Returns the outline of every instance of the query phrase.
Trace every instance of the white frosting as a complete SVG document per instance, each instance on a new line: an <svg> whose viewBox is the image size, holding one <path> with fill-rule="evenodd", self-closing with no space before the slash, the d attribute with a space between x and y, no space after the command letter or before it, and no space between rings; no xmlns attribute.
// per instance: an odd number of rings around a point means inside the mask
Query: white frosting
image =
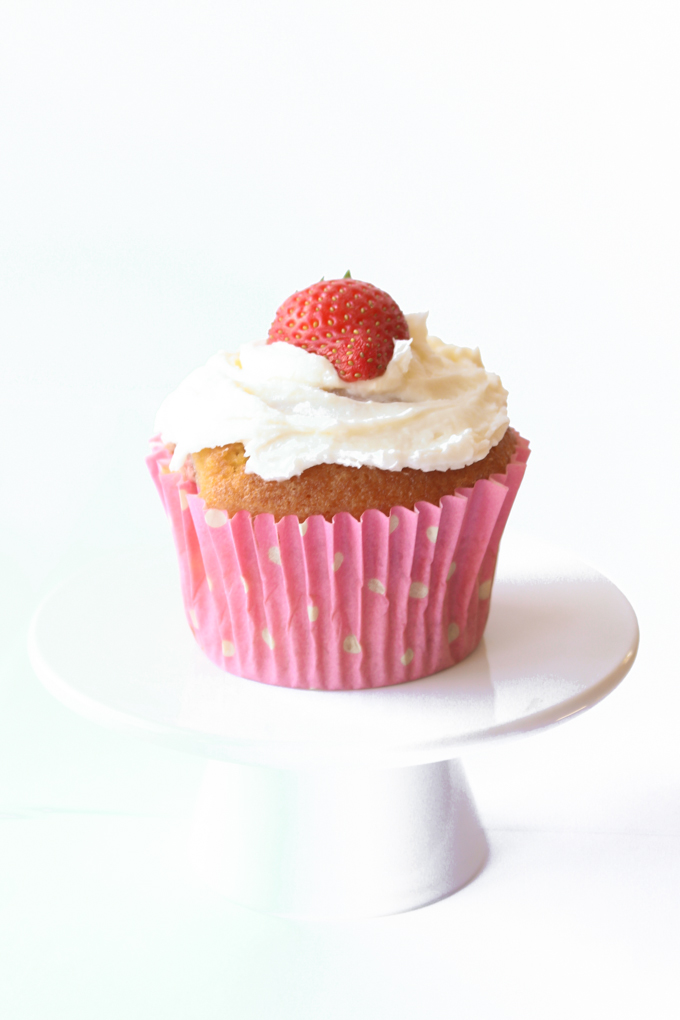
<svg viewBox="0 0 680 1020"><path fill-rule="evenodd" d="M482 459L503 436L508 424L506 393L497 375L485 371L478 351L450 345L427 333L426 313L407 316L411 339L396 341L393 357L382 377L366 381L344 383L328 360L286 343L244 345L238 353L220 352L193 373L163 402L155 422L164 443L177 444L170 467L177 471L190 453L241 441L248 457L246 470L268 480L286 480L317 464L368 465L395 471L407 467L428 471L458 469Z"/></svg>

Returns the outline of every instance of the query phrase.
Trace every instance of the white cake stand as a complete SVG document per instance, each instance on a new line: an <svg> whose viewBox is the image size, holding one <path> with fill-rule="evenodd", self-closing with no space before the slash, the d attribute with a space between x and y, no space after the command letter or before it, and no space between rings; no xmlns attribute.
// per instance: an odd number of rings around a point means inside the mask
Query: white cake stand
<svg viewBox="0 0 680 1020"><path fill-rule="evenodd" d="M550 726L594 705L615 687L631 667L637 650L638 626L631 605L611 582L574 558L535 541L509 534L504 541L484 643L464 662L429 678L382 689L353 692L301 691L272 687L226 674L210 663L195 644L183 615L175 565L168 557L113 557L71 579L47 598L32 621L29 646L32 663L43 684L61 701L92 720L211 758L197 806L192 842L193 864L204 880L240 904L288 916L375 916L413 909L450 895L474 877L486 862L487 846L458 755L473 743Z"/></svg>

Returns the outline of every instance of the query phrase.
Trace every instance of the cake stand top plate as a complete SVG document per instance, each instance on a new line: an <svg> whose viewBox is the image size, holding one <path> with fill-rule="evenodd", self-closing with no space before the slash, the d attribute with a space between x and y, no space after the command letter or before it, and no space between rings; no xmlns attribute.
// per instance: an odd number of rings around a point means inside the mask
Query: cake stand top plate
<svg viewBox="0 0 680 1020"><path fill-rule="evenodd" d="M638 647L638 624L629 602L610 581L572 556L529 537L509 532L503 542L484 641L468 660L428 678L374 690L338 692L293 690L265 685L225 673L210 662L195 643L184 617L176 567L169 554L115 556L98 562L57 588L38 609L31 626L29 649L34 668L45 686L67 706L102 724L139 733L164 744L213 758L281 767L341 764L403 766L453 758L468 746L495 737L546 727L592 706L609 693L629 671Z"/></svg>

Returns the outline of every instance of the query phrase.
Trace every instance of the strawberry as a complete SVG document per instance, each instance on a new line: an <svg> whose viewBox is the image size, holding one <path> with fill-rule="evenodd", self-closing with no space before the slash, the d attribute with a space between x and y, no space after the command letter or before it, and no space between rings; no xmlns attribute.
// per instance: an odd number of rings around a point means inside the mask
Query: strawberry
<svg viewBox="0 0 680 1020"><path fill-rule="evenodd" d="M408 339L408 326L401 310L389 295L370 284L346 277L338 280L322 281L294 294L281 305L269 331L267 343L284 341L327 358L333 365L343 381L352 382L374 378L383 374L392 357L395 339Z"/></svg>

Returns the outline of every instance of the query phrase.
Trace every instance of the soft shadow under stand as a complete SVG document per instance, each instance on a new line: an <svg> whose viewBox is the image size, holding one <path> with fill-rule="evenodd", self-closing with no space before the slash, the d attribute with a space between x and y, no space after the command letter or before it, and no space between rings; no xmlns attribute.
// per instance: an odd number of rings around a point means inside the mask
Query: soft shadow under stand
<svg viewBox="0 0 680 1020"><path fill-rule="evenodd" d="M637 650L638 628L631 605L610 581L567 554L510 532L504 538L485 639L465 662L426 679L375 690L350 692L314 692L272 687L226 674L210 663L196 646L184 619L175 566L168 557L110 557L69 580L46 599L33 620L28 648L41 682L59 699L91 720L210 758L197 806L192 835L192 864L203 880L232 900L259 910L297 917L373 917L413 909L450 895L474 877L484 865L488 848L458 756L472 743L549 726L594 705L611 691L629 671Z"/></svg>

